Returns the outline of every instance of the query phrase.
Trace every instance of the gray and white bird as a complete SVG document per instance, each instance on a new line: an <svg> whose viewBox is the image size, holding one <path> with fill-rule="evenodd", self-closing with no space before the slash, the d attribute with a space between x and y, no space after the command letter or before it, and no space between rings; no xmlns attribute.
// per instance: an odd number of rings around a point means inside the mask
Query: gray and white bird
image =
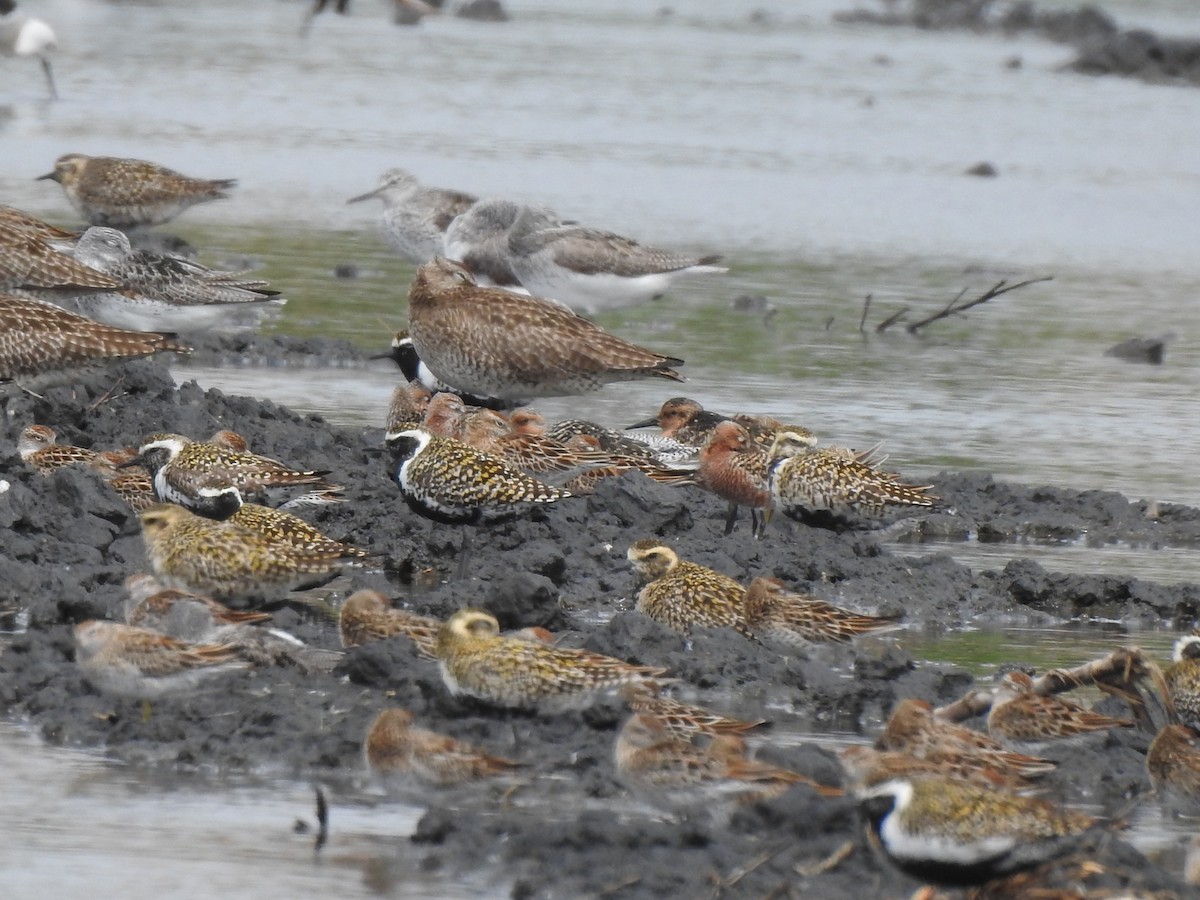
<svg viewBox="0 0 1200 900"><path fill-rule="evenodd" d="M58 100L58 94L47 52L57 49L57 38L51 26L43 20L16 12L16 3L11 0L0 0L0 55L11 57L34 57L38 59L45 75L51 99Z"/></svg>
<svg viewBox="0 0 1200 900"><path fill-rule="evenodd" d="M495 286L526 293L509 261L508 240L509 232L518 217L526 207L512 200L499 198L480 200L454 219L446 230L444 238L444 257L462 262L472 273L481 286ZM553 227L562 223L550 209L539 207L527 207L541 227Z"/></svg>
<svg viewBox="0 0 1200 900"><path fill-rule="evenodd" d="M384 172L374 190L349 199L346 203L355 203L378 197L383 203L380 225L386 239L403 258L418 264L427 262L443 252L444 234L455 217L468 210L478 199L473 195L455 190L422 186L415 176L403 169L393 168Z"/></svg>

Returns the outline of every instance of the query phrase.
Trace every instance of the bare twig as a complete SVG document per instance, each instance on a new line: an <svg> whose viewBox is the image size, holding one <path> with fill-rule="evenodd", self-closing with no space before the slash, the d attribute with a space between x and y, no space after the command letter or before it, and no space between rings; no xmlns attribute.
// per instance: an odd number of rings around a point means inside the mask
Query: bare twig
<svg viewBox="0 0 1200 900"><path fill-rule="evenodd" d="M860 333L865 333L865 324L868 316L872 301L873 295L869 293L865 296L862 312L860 319L859 329Z"/></svg>
<svg viewBox="0 0 1200 900"><path fill-rule="evenodd" d="M911 334L915 334L922 328L934 322L968 310L1009 292L1038 283L1052 280L1052 276L1046 276L1027 280L1010 285L1004 280L997 283L977 298L961 303L959 302L966 292L966 288L962 291L940 311L921 320L908 324L905 329Z"/></svg>
<svg viewBox="0 0 1200 900"><path fill-rule="evenodd" d="M802 877L809 878L823 874L834 869L850 856L856 845L853 840L847 840L824 858L807 864L796 864L792 867L796 873Z"/></svg>
<svg viewBox="0 0 1200 900"><path fill-rule="evenodd" d="M319 852L327 842L329 830L329 813L327 801L322 789L319 785L315 787L316 813L318 824L318 831L314 845L314 852Z"/></svg>
<svg viewBox="0 0 1200 900"><path fill-rule="evenodd" d="M894 324L904 318L908 312L908 307L902 307L901 309L881 322L874 330L878 333L882 333Z"/></svg>

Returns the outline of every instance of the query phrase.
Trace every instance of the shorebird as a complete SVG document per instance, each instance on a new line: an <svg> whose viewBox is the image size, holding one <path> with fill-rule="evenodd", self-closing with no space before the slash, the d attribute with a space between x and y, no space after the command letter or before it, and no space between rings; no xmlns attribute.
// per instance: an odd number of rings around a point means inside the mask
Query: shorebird
<svg viewBox="0 0 1200 900"><path fill-rule="evenodd" d="M1115 718L1090 711L1057 697L1040 694L1034 690L1033 679L1025 672L1015 671L1005 674L996 690L987 719L989 734L1011 749L1029 753L1041 752L1051 747L1077 743L1099 737L1113 728L1135 726L1132 720Z"/></svg>
<svg viewBox="0 0 1200 900"><path fill-rule="evenodd" d="M74 250L75 260L119 280L126 288L120 292L93 292L76 298L75 305L82 314L113 325L140 329L197 330L245 328L257 327L266 314L286 303L276 291L267 289L265 281L245 279L244 273L213 270L192 261L133 249L126 234L115 229L93 226L81 236Z"/></svg>
<svg viewBox="0 0 1200 900"><path fill-rule="evenodd" d="M848 792L855 794L893 779L927 774L940 775L971 783L983 788L1018 794L1032 794L1041 790L1016 772L993 764L978 756L949 751L921 757L895 751L881 751L862 745L852 745L843 749L838 755L845 774Z"/></svg>
<svg viewBox="0 0 1200 900"><path fill-rule="evenodd" d="M721 734L740 735L765 724L766 720L743 720L723 715L701 707L690 705L660 693L657 685L648 682L627 684L618 691L632 713L652 716L674 738L690 741L700 735L712 736Z"/></svg>
<svg viewBox="0 0 1200 900"><path fill-rule="evenodd" d="M727 501L729 506L724 534L728 535L733 531L739 507L745 506L751 509L752 534L760 539L766 523L766 516L759 517L759 512L769 509L771 502L768 479L768 456L766 451L754 442L746 429L733 421L724 421L717 424L700 450L699 466L696 473L697 484Z"/></svg>
<svg viewBox="0 0 1200 900"><path fill-rule="evenodd" d="M234 179L209 180L192 178L170 169L147 161L125 158L65 154L57 160L53 171L36 179L58 181L72 205L88 224L124 229L166 223L193 205L227 197L225 191L237 185Z"/></svg>
<svg viewBox="0 0 1200 900"><path fill-rule="evenodd" d="M57 49L57 38L51 26L43 20L17 13L14 0L3 0L0 5L0 55L8 57L35 57L39 60L47 82L51 99L59 99L47 52Z"/></svg>
<svg viewBox="0 0 1200 900"><path fill-rule="evenodd" d="M444 623L439 619L393 608L389 600L377 590L364 589L356 592L344 601L339 612L339 631L342 647L349 648L399 635L410 638L416 646L421 656L436 660L436 644L438 631Z"/></svg>
<svg viewBox="0 0 1200 900"><path fill-rule="evenodd" d="M673 368L684 361L647 350L608 333L595 324L551 302L498 289L478 287L471 273L458 263L440 258L420 267L409 293L409 331L420 358L439 380L480 396L512 399L575 394L599 388L606 383L651 377L684 380Z"/></svg>
<svg viewBox="0 0 1200 900"><path fill-rule="evenodd" d="M699 450L707 441L720 423L729 420L727 416L704 409L698 401L684 397L673 397L663 403L657 415L627 426L626 430L658 426L661 430L662 436Z"/></svg>
<svg viewBox="0 0 1200 900"><path fill-rule="evenodd" d="M759 576L752 581L745 594L743 608L747 628L763 642L795 650L816 643L847 642L860 635L877 630L896 627L895 619L858 614L827 603L815 597L788 591L779 579Z"/></svg>
<svg viewBox="0 0 1200 900"><path fill-rule="evenodd" d="M460 191L422 186L414 176L403 169L393 168L384 172L380 177L378 186L373 190L350 199L346 203L355 203L374 198L380 199L384 203L379 225L387 240L402 257L416 264L426 263L444 252L444 233L453 219L470 208L478 198Z"/></svg>
<svg viewBox="0 0 1200 900"><path fill-rule="evenodd" d="M510 409L520 405L520 401L495 397L479 396L440 381L422 361L407 330L400 330L393 335L390 352L373 356L372 359L385 358L393 359L408 383L419 383L429 394L446 393L458 394L465 404L499 410Z"/></svg>
<svg viewBox="0 0 1200 900"><path fill-rule="evenodd" d="M407 787L415 785L443 787L462 784L513 772L521 764L488 753L463 741L415 725L413 713L403 708L391 708L382 711L371 724L364 742L364 754L369 771L390 786Z"/></svg>
<svg viewBox="0 0 1200 900"><path fill-rule="evenodd" d="M291 590L313 580L327 577L351 560L362 559L363 551L330 539L295 543L291 536L248 527L233 518L222 521L207 519L175 504L157 504L141 513L143 539L152 570L165 585L203 594L222 601L256 599L270 601L283 597Z"/></svg>
<svg viewBox="0 0 1200 900"><path fill-rule="evenodd" d="M444 257L459 261L471 271L480 285L502 287L509 289L521 289L521 283L511 268L508 251L508 233L523 208L518 202L504 199L484 199L477 202L451 222L444 235ZM535 207L534 211L547 226L560 224L557 216L549 209Z"/></svg>
<svg viewBox="0 0 1200 900"><path fill-rule="evenodd" d="M134 359L165 351L189 353L192 349L163 334L127 330L105 325L66 311L48 302L0 294L0 382L17 382L27 389L50 383L71 381L85 368L124 359ZM5 402L5 420L8 414Z"/></svg>
<svg viewBox="0 0 1200 900"><path fill-rule="evenodd" d="M1180 811L1194 815L1200 812L1200 731L1185 725L1173 724L1164 727L1153 740L1147 753L1146 764L1147 772L1156 793L1168 803L1178 807Z"/></svg>
<svg viewBox="0 0 1200 900"><path fill-rule="evenodd" d="M894 778L859 791L860 810L887 858L899 868L917 878L947 885L981 884L999 876L1036 865L1075 849L1084 835L1101 825L1099 820L1040 798L1019 796L932 773Z"/></svg>
<svg viewBox="0 0 1200 900"><path fill-rule="evenodd" d="M500 634L497 619L482 610L464 609L454 614L439 630L436 649L443 681L451 694L470 696L495 706L555 713L589 706L602 696L632 682L661 680L667 671L663 668L636 665L586 650L561 648Z"/></svg>
<svg viewBox="0 0 1200 900"><path fill-rule="evenodd" d="M48 475L62 467L75 464L94 466L98 456L95 451L67 444L58 444L56 431L49 426L34 424L22 430L17 446L18 453L24 462L31 466L41 475Z"/></svg>
<svg viewBox="0 0 1200 900"><path fill-rule="evenodd" d="M1200 634L1190 634L1176 639L1173 650L1173 663L1163 672L1168 690L1178 715L1183 723L1194 728L1200 728Z"/></svg>
<svg viewBox="0 0 1200 900"><path fill-rule="evenodd" d="M147 701L196 689L211 678L245 668L245 663L238 661L232 648L226 645L190 644L144 629L112 622L89 620L75 626L76 660L86 680L104 694Z"/></svg>
<svg viewBox="0 0 1200 900"><path fill-rule="evenodd" d="M694 627L730 627L751 638L743 613L743 601L746 589L735 580L706 567L681 559L675 551L654 538L637 540L626 553L635 573L635 579L640 588L637 595L637 610L672 629L688 635Z"/></svg>
<svg viewBox="0 0 1200 900"><path fill-rule="evenodd" d="M276 460L255 454L237 451L213 442L195 441L182 435L167 433L155 433L144 438L138 448L138 455L125 465L142 464L152 476L155 492L159 500L179 504L206 517L225 518L240 505L242 499L259 500L287 491L297 489L331 498L341 488L325 480L326 470L296 470ZM230 497L229 487L237 488L238 497Z"/></svg>
<svg viewBox="0 0 1200 900"><path fill-rule="evenodd" d="M713 736L703 745L674 736L665 723L646 713L636 713L627 720L618 734L614 747L614 758L617 775L632 791L654 804L674 812L729 803L749 804L779 796L798 783L814 788L821 796L841 796L841 789L821 785L795 772L748 758L744 741L737 736L726 734Z"/></svg>
<svg viewBox="0 0 1200 900"><path fill-rule="evenodd" d="M75 260L70 254L73 250L73 237L70 232L59 232L48 225L40 227L18 210L4 206L0 215L0 291L22 291L53 299L72 297L84 291L109 291L122 289L122 281Z"/></svg>
<svg viewBox="0 0 1200 900"><path fill-rule="evenodd" d="M773 507L786 513L801 514L826 511L839 516L856 513L877 517L896 507L932 507L939 499L927 493L930 487L905 484L896 475L881 471L857 459L847 451L818 449L814 438L785 430L777 435L769 452L769 479Z"/></svg>
<svg viewBox="0 0 1200 900"><path fill-rule="evenodd" d="M663 467L695 468L698 462L698 452L696 448L675 440L654 435L639 435L635 436L582 419L565 419L548 426L545 433L549 436L568 444L573 437L584 437L594 440L595 446L621 459L637 459L653 462Z"/></svg>
<svg viewBox="0 0 1200 900"><path fill-rule="evenodd" d="M234 610L215 600L189 591L166 587L153 574L139 573L127 577L123 584L129 596L125 604L125 618L128 625L167 633L167 620L175 606L181 603L196 603L204 607L213 625L234 625L259 623L271 620L271 614L258 611Z"/></svg>
<svg viewBox="0 0 1200 900"><path fill-rule="evenodd" d="M0 204L0 233L35 238L50 244L52 248L62 253L70 254L79 238L80 233L62 229L27 213L15 207Z"/></svg>
<svg viewBox="0 0 1200 900"><path fill-rule="evenodd" d="M534 295L553 298L574 308L590 310L612 309L662 296L678 278L690 275L728 272L726 268L715 265L721 258L717 256L690 257L642 245L633 240L613 233L576 225L548 225L538 211L526 207L520 211L508 232L508 262L521 284Z"/></svg>

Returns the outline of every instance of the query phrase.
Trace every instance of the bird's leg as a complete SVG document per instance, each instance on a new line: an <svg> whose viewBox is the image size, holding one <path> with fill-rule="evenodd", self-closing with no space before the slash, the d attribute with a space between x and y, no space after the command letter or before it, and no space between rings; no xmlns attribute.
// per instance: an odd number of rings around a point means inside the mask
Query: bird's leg
<svg viewBox="0 0 1200 900"><path fill-rule="evenodd" d="M734 529L738 511L738 505L731 502L729 505L726 521L724 535L728 536Z"/></svg>
<svg viewBox="0 0 1200 900"><path fill-rule="evenodd" d="M57 101L59 97L53 76L51 65L48 58L43 55L39 57L48 85L51 99Z"/></svg>

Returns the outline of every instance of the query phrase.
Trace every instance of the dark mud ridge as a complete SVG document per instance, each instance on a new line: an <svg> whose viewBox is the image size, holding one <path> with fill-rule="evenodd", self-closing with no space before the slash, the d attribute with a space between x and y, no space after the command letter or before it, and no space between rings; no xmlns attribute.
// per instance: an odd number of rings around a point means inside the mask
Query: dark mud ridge
<svg viewBox="0 0 1200 900"><path fill-rule="evenodd" d="M1153 82L1192 84L1200 85L1200 39L1165 37L1145 29L1121 29L1112 17L1094 5L1084 4L1073 9L1041 10L1030 0L1022 0L1009 4L998 4L988 0L902 0L898 2L884 2L882 11L860 8L836 14L837 21L915 27L932 30L961 29L1010 35L1033 33L1053 41L1075 46L1079 56L1065 67L1071 71L1095 75L1123 75Z"/></svg>
<svg viewBox="0 0 1200 900"><path fill-rule="evenodd" d="M201 436L225 426L242 432L257 452L337 473L351 502L318 511L313 521L328 534L372 551L381 566L353 574L333 591L336 604L354 587L378 587L419 611L445 616L465 604L491 610L505 627L539 625L566 633L564 643L667 668L683 681L685 698L744 716L770 719L776 732L844 730L874 735L896 699L915 695L941 705L973 686L967 672L913 660L884 636L802 657L783 657L732 632L700 631L693 645L629 609L632 583L624 552L635 539L659 534L687 557L745 580L763 573L863 610L904 613L911 627L953 627L979 620L1036 623L1082 615L1191 625L1200 609L1200 587L1166 587L1129 578L1059 575L1018 560L1001 571L971 572L944 554L912 560L883 550L875 533L831 531L782 520L755 542L745 524L723 538L724 503L695 490L663 488L635 474L608 482L591 497L569 501L475 535L470 580L443 584L462 539L458 531L414 517L386 476L380 428L344 431L272 404L174 384L163 365L146 361L129 367L119 395L89 409L110 385L99 382L14 400L0 459L7 490L0 494L0 605L17 604L23 628L0 654L0 709L53 744L97 748L124 762L158 770L243 771L309 778L336 784L330 827L336 842L339 797L360 788L362 739L369 720L385 705L406 705L422 723L526 763L521 786L507 798L491 786L447 796L432 793L414 837L398 838L389 876L401 883L411 870L482 873L516 897L907 897L918 886L876 857L866 843L854 803L797 787L775 801L739 809L730 820L666 820L632 804L614 775L610 749L623 712L614 704L551 718L507 713L449 697L434 666L401 637L351 650L331 675L277 667L234 675L218 690L158 702L145 723L138 703L100 697L83 682L73 662L71 625L91 617L121 618L124 577L146 568L136 517L90 471L62 469L46 479L25 468L13 449L20 428L34 421L56 426L62 440L99 447L121 446L160 429ZM935 488L952 509L900 530L913 540L1089 539L1192 546L1200 544L1200 511L1171 507L1148 519L1145 506L1114 494L1002 485L983 475L942 475ZM1133 732L1072 755L1055 778L1054 794L1114 811L1148 786L1142 765L1149 735ZM1104 870L1089 887L1169 887L1188 895L1173 875L1177 859L1154 865L1117 840L1103 852ZM757 755L834 785L841 779L834 755L816 742L778 741L765 731ZM337 648L336 623L310 606L286 604L275 611L275 624L320 647Z"/></svg>

